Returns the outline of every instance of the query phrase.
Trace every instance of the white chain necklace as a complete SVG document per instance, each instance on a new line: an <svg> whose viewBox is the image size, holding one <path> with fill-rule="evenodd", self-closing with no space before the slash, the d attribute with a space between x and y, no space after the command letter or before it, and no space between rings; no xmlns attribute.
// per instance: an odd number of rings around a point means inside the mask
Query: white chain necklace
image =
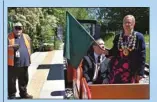
<svg viewBox="0 0 157 102"><path fill-rule="evenodd" d="M126 56L130 55L129 54L129 50L130 52L135 49L136 39L136 32L134 32L129 36L128 36L127 41L125 38L125 42L123 38L125 37L121 37L124 35L122 33L120 34L118 42L118 49L119 51L123 51L123 54Z"/></svg>

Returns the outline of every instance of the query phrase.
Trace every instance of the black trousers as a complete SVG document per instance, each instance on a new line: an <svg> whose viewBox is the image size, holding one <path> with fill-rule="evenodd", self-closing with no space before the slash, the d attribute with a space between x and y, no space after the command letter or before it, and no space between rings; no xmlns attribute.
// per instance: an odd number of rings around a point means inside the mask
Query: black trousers
<svg viewBox="0 0 157 102"><path fill-rule="evenodd" d="M27 87L26 89L28 82L28 67L24 67L16 68L9 66L8 67L8 95L9 97L14 96L15 96L16 92L16 79L18 79L19 92L20 96L25 96L27 93Z"/></svg>

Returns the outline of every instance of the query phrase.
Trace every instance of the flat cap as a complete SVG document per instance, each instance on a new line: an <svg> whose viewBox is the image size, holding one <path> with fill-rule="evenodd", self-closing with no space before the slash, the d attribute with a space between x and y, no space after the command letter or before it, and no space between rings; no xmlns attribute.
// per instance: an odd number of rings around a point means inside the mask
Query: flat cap
<svg viewBox="0 0 157 102"><path fill-rule="evenodd" d="M21 26L23 25L19 22L18 22L14 24L14 28L16 26Z"/></svg>

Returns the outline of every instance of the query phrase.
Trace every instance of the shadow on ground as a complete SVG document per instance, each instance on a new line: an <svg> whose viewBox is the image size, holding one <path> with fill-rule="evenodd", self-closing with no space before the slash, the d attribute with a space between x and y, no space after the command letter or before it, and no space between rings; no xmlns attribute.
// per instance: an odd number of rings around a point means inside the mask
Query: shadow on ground
<svg viewBox="0 0 157 102"><path fill-rule="evenodd" d="M53 91L52 93L51 91L51 96L64 96L65 95L65 91Z"/></svg>
<svg viewBox="0 0 157 102"><path fill-rule="evenodd" d="M64 80L64 68L63 64L41 64L43 65L39 65L37 69L50 69L48 75L47 80Z"/></svg>

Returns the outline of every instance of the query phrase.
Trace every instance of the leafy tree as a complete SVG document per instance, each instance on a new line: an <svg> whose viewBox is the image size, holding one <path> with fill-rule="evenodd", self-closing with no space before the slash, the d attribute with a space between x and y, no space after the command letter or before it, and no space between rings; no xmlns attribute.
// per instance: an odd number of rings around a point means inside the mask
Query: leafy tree
<svg viewBox="0 0 157 102"><path fill-rule="evenodd" d="M136 19L136 23L135 30L137 30L143 33L145 33L145 31L148 31L149 33L149 8L147 7L110 7L106 8L101 8L97 9L97 17L98 15L97 19L101 22L102 26L108 30L109 30L111 31L116 30L114 31L122 29L122 25L123 19L124 16L129 14L134 15Z"/></svg>
<svg viewBox="0 0 157 102"><path fill-rule="evenodd" d="M12 19L10 20L15 23L16 22L20 21L23 24L24 28L24 32L30 35L30 36L32 40L32 44L33 48L35 51L38 50L42 42L45 43L52 42L51 39L52 35L54 35L54 29L57 25L57 18L53 15L48 15L48 13L46 12L42 12L44 11L43 9L45 8L9 8L8 10L9 12L8 19Z"/></svg>
<svg viewBox="0 0 157 102"><path fill-rule="evenodd" d="M40 47L42 43L53 43L55 39L52 39L52 36L54 36L56 32L56 28L59 24L60 25L65 29L65 28L66 24L66 11L68 11L72 13L77 19L88 19L88 12L86 8L50 8L27 8L13 7L8 9L8 22L9 32L11 31L13 26L12 24L19 21L23 24L24 28L24 32L30 35L30 36L32 40L32 44L34 52L35 51L39 50ZM64 33L65 33L65 31L64 29ZM58 42L57 40L56 42Z"/></svg>

